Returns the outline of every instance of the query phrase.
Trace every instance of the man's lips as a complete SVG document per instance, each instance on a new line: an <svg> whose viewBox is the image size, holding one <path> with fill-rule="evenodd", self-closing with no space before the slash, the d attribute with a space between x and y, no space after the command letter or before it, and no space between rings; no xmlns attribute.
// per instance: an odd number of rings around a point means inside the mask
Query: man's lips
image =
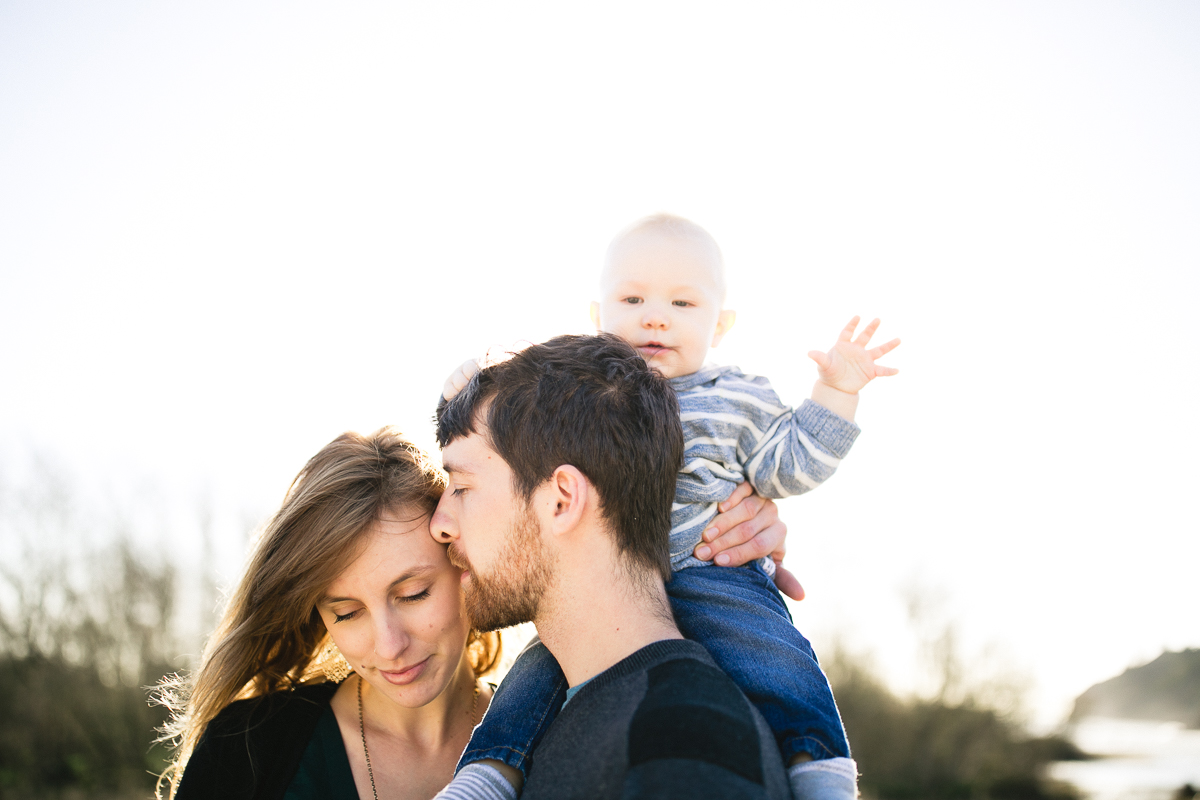
<svg viewBox="0 0 1200 800"><path fill-rule="evenodd" d="M379 674L390 683L394 685L405 685L413 682L421 675L429 661L429 656L427 658L413 665L397 670L390 670L378 669Z"/></svg>

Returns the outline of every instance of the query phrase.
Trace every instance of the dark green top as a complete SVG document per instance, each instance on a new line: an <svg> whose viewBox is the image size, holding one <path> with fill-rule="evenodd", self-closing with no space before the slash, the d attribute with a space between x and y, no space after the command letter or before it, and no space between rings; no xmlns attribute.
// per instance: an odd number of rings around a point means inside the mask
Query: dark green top
<svg viewBox="0 0 1200 800"><path fill-rule="evenodd" d="M340 729L331 708L326 706L284 796L284 800L359 800Z"/></svg>

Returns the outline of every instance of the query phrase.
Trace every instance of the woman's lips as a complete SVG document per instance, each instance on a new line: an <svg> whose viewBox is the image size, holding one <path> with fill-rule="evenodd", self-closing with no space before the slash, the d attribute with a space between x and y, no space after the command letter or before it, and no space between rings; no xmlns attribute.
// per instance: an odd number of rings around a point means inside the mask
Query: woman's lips
<svg viewBox="0 0 1200 800"><path fill-rule="evenodd" d="M429 660L428 656L427 658L416 664L401 670L378 670L379 674L383 676L385 680L394 685L406 685L416 680L423 672Z"/></svg>

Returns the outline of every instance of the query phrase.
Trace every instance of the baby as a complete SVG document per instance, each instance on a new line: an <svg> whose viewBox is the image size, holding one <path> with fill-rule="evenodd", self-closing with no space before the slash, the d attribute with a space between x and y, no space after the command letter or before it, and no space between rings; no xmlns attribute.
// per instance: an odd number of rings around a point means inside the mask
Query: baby
<svg viewBox="0 0 1200 800"><path fill-rule="evenodd" d="M857 771L829 685L808 642L797 630L770 576L775 568L770 558L741 568L713 568L705 534L719 507L746 480L762 495L777 498L806 492L830 477L860 431L853 422L858 391L874 378L898 372L874 361L900 344L897 339L867 351L866 346L880 322L875 319L854 339L859 317L850 321L829 353L809 352L820 374L811 398L795 411L783 405L765 378L745 375L735 367L704 366L707 354L733 326L735 313L724 308L724 265L718 245L708 233L690 221L664 214L643 219L618 235L609 248L600 282L600 300L591 304L592 319L599 330L616 334L637 348L647 362L668 377L677 392L685 438L684 465L678 477L670 538L673 579L666 585L678 626L683 635L700 642L761 712L778 739L796 798L855 798ZM563 701L565 682L548 650L536 643L522 654L502 685L459 765L482 760L524 770L526 757ZM469 361L447 381L444 396L453 397L476 369Z"/></svg>

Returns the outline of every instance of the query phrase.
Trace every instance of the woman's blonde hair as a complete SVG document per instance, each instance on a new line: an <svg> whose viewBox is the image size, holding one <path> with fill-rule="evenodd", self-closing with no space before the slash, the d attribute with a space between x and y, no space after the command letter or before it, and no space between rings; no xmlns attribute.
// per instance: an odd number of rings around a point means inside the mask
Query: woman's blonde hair
<svg viewBox="0 0 1200 800"><path fill-rule="evenodd" d="M414 512L415 517L433 513L445 485L445 476L427 455L393 428L385 427L368 436L347 432L320 450L295 478L280 509L261 532L247 568L205 650L201 666L191 679L169 676L160 684L159 699L174 712L163 738L176 744L175 760L161 778L169 782L172 797L192 751L208 723L232 701L291 689L299 684L325 680L320 656L329 638L315 605L323 592L358 554L366 529L386 511ZM490 672L500 659L500 635L473 631L468 639L467 656L477 676Z"/></svg>

